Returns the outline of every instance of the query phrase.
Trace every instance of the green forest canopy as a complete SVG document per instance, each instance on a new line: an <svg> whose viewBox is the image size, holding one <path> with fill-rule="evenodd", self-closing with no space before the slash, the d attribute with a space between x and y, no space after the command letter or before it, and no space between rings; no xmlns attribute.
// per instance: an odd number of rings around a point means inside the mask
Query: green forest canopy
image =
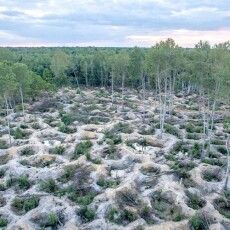
<svg viewBox="0 0 230 230"><path fill-rule="evenodd" d="M230 78L230 41L211 47L208 42L201 41L192 49L187 49L179 47L171 38L165 41L161 41L151 48L122 48L68 47L14 48L0 48L0 79L1 97L17 94L22 91L26 98L33 98L41 91L66 86L80 87L84 86L109 87L113 84L114 88L119 90L120 86L131 87L140 91L144 87L149 90L155 90L158 86L166 83L166 79L173 84L173 88L178 91L186 89L200 90L210 95L215 94L218 87L219 96L225 99L229 100ZM171 86L171 83L166 86L167 87Z"/></svg>

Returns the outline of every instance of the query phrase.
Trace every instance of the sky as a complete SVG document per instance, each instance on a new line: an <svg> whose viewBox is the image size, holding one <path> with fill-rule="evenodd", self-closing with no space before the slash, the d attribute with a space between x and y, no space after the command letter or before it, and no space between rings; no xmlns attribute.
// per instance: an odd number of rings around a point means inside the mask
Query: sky
<svg viewBox="0 0 230 230"><path fill-rule="evenodd" d="M212 45L218 43L230 40L230 0L140 0L33 0L0 0L0 46L100 46L127 47L134 46L149 47L160 41L169 38L173 38L181 47L192 47L200 40L208 40Z"/></svg>

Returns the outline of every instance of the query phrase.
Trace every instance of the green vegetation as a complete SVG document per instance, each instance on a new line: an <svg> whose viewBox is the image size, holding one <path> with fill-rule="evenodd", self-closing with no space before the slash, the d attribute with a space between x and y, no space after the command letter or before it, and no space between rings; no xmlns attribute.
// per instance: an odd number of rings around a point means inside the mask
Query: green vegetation
<svg viewBox="0 0 230 230"><path fill-rule="evenodd" d="M30 196L32 197L20 198L16 198L12 201L11 206L14 211L20 215L22 215L35 208L39 205L39 200L40 200L39 198L35 196Z"/></svg>
<svg viewBox="0 0 230 230"><path fill-rule="evenodd" d="M40 183L40 186L41 190L42 190L48 193L54 193L56 192L58 188L55 180L51 178L50 178L46 180L45 180Z"/></svg>
<svg viewBox="0 0 230 230"><path fill-rule="evenodd" d="M91 221L94 220L95 216L95 212L91 209L86 206L82 207L79 211L78 214L81 218L83 223L86 223Z"/></svg>
<svg viewBox="0 0 230 230"><path fill-rule="evenodd" d="M192 208L196 210L201 208L205 206L204 205L206 204L206 201L202 199L196 194L194 194L187 192L188 202L187 200L187 205Z"/></svg>
<svg viewBox="0 0 230 230"><path fill-rule="evenodd" d="M57 146L54 148L50 150L51 155L52 154L59 155L63 155L65 151L65 147L62 145L58 145L60 146Z"/></svg>
<svg viewBox="0 0 230 230"><path fill-rule="evenodd" d="M8 224L8 220L5 218L1 216L0 217L0 228L3 228L7 226Z"/></svg>
<svg viewBox="0 0 230 230"><path fill-rule="evenodd" d="M104 188L113 188L117 186L118 184L119 186L119 181L117 180L110 180L103 177L100 177L97 182L98 185Z"/></svg>
<svg viewBox="0 0 230 230"><path fill-rule="evenodd" d="M93 145L91 141L87 140L85 141L83 141L76 145L75 148L74 153L74 157L72 158L76 159L81 155L86 155L90 153L90 150Z"/></svg>
<svg viewBox="0 0 230 230"><path fill-rule="evenodd" d="M191 219L190 217L189 223L190 227L191 230L208 230L209 228L209 226L207 221L204 216L205 215L199 214L194 215Z"/></svg>
<svg viewBox="0 0 230 230"><path fill-rule="evenodd" d="M0 139L0 149L7 149L8 147L7 142L3 140Z"/></svg>
<svg viewBox="0 0 230 230"><path fill-rule="evenodd" d="M24 156L34 155L35 153L35 151L30 147L26 147L21 151L21 155Z"/></svg>
<svg viewBox="0 0 230 230"><path fill-rule="evenodd" d="M214 205L217 210L224 216L229 219L230 219L230 210L229 212L230 204L230 192L228 191L224 191L222 195L218 198L214 200Z"/></svg>
<svg viewBox="0 0 230 230"><path fill-rule="evenodd" d="M209 182L216 182L221 181L221 175L220 177L219 172L216 172L207 170L203 172L203 179Z"/></svg>

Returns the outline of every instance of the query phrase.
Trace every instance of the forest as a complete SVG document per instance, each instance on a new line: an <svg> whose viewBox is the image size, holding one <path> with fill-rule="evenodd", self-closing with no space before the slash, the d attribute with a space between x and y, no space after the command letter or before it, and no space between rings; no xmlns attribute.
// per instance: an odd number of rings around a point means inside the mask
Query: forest
<svg viewBox="0 0 230 230"><path fill-rule="evenodd" d="M156 44L150 48L82 47L10 47L0 48L0 228L21 229L166 229L171 225L176 229L230 229L230 182L229 178L230 156L230 41L212 46L206 41L201 41L192 48L181 48L171 38Z"/></svg>

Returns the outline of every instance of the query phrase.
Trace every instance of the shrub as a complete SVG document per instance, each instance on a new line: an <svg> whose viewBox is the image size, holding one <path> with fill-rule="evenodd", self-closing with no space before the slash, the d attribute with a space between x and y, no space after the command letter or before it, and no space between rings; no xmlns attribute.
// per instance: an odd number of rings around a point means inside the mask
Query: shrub
<svg viewBox="0 0 230 230"><path fill-rule="evenodd" d="M189 192L187 192L188 199L187 204L190 207L197 210L198 209L199 209L205 206L206 202L206 201L200 198L197 194L193 194Z"/></svg>
<svg viewBox="0 0 230 230"><path fill-rule="evenodd" d="M112 222L116 223L117 222L118 214L119 216L119 211L115 208L111 208L108 213L107 215L107 219L108 218L110 222Z"/></svg>
<svg viewBox="0 0 230 230"><path fill-rule="evenodd" d="M69 199L77 203L78 204L85 206L91 204L93 200L96 195L96 193L92 192L87 192L87 194L83 195L81 195L81 191L75 191L71 193L68 196Z"/></svg>
<svg viewBox="0 0 230 230"><path fill-rule="evenodd" d="M222 195L222 196L214 200L214 205L215 207L219 212L221 214L227 218L230 219L230 211L229 213L230 207L230 192L225 191Z"/></svg>
<svg viewBox="0 0 230 230"><path fill-rule="evenodd" d="M33 129L41 129L41 125L40 127L39 123L35 122L37 123L33 123L32 126Z"/></svg>
<svg viewBox="0 0 230 230"><path fill-rule="evenodd" d="M144 135L154 135L155 133L155 128L156 127L152 126L148 128L143 127L142 126L138 132L139 134Z"/></svg>
<svg viewBox="0 0 230 230"><path fill-rule="evenodd" d="M137 206L140 202L140 199L139 201L138 196L136 192L132 190L128 189L122 189L124 190L117 191L116 194L116 200L119 206L123 207L124 206L129 206L133 207Z"/></svg>
<svg viewBox="0 0 230 230"><path fill-rule="evenodd" d="M192 230L208 230L209 228L207 221L204 216L200 214L198 214L194 215L194 216L190 218L189 222L190 228Z"/></svg>
<svg viewBox="0 0 230 230"><path fill-rule="evenodd" d="M21 124L20 127L22 129L27 129L28 127L29 126L25 124Z"/></svg>
<svg viewBox="0 0 230 230"><path fill-rule="evenodd" d="M108 188L113 188L117 186L118 184L119 186L119 181L115 180L110 180L103 177L100 177L97 182L97 185L101 186L99 187Z"/></svg>
<svg viewBox="0 0 230 230"><path fill-rule="evenodd" d="M57 214L55 213L49 213L47 217L47 222L45 227L54 227L58 225L59 219Z"/></svg>
<svg viewBox="0 0 230 230"><path fill-rule="evenodd" d="M220 145L217 149L221 154L226 155L227 155L227 149L225 147L221 146Z"/></svg>
<svg viewBox="0 0 230 230"><path fill-rule="evenodd" d="M152 218L152 212L150 207L146 205L142 207L139 212L141 218L142 218L149 224L154 224L155 222Z"/></svg>
<svg viewBox="0 0 230 230"><path fill-rule="evenodd" d="M10 187L14 185L18 185L19 188L23 190L28 190L30 188L31 184L27 175L22 175L17 178L10 177L6 182L7 187Z"/></svg>
<svg viewBox="0 0 230 230"><path fill-rule="evenodd" d="M12 202L11 206L15 212L16 212L20 215L24 214L33 209L37 207L39 204L40 199L38 197L34 196L30 197L24 198L15 198Z"/></svg>
<svg viewBox="0 0 230 230"><path fill-rule="evenodd" d="M28 136L27 133L18 127L19 128L17 128L11 132L15 139L24 139Z"/></svg>
<svg viewBox="0 0 230 230"><path fill-rule="evenodd" d="M209 182L216 182L221 181L221 176L220 178L219 172L214 172L207 170L205 171L204 171L202 176L204 180L208 181Z"/></svg>
<svg viewBox="0 0 230 230"><path fill-rule="evenodd" d="M215 139L211 141L211 144L216 145L225 145L225 141L223 140Z"/></svg>
<svg viewBox="0 0 230 230"><path fill-rule="evenodd" d="M5 174L6 170L4 169L0 169L0 178L3 178Z"/></svg>
<svg viewBox="0 0 230 230"><path fill-rule="evenodd" d="M95 212L91 209L86 206L82 208L81 208L78 213L80 216L84 224L85 223L89 222L93 220L94 220L95 216Z"/></svg>
<svg viewBox="0 0 230 230"><path fill-rule="evenodd" d="M201 162L212 165L223 166L224 164L224 162L218 159L208 158L206 158Z"/></svg>
<svg viewBox="0 0 230 230"><path fill-rule="evenodd" d="M40 185L41 190L42 190L48 193L54 193L56 192L58 188L55 180L51 178L47 179L46 181L42 181Z"/></svg>
<svg viewBox="0 0 230 230"><path fill-rule="evenodd" d="M166 132L175 136L179 137L180 139L180 130L173 126L168 124L165 124L164 126L165 132Z"/></svg>
<svg viewBox="0 0 230 230"><path fill-rule="evenodd" d="M57 146L49 151L51 152L49 153L57 155L62 155L65 151L65 147L62 145L58 145L60 146Z"/></svg>
<svg viewBox="0 0 230 230"><path fill-rule="evenodd" d="M198 143L194 143L194 144L191 149L190 152L191 155L196 158L200 158L201 153L202 149L201 145Z"/></svg>
<svg viewBox="0 0 230 230"><path fill-rule="evenodd" d="M186 129L187 132L192 133L202 133L203 132L203 128L201 127L197 127L190 123L188 124L187 124L185 129Z"/></svg>
<svg viewBox="0 0 230 230"><path fill-rule="evenodd" d="M128 123L124 123L120 122L118 124L114 125L113 130L112 128L111 132L118 133L118 132L127 133L129 134L133 132L133 130Z"/></svg>
<svg viewBox="0 0 230 230"><path fill-rule="evenodd" d="M70 166L65 166L64 171L64 172L61 177L60 180L64 182L67 182L74 177L74 176L76 169L77 166L75 165L68 165Z"/></svg>
<svg viewBox="0 0 230 230"><path fill-rule="evenodd" d="M21 155L26 155L26 156L35 154L35 151L30 147L26 147L21 151Z"/></svg>
<svg viewBox="0 0 230 230"><path fill-rule="evenodd" d="M115 133L111 130L106 130L104 133L104 137L105 139L109 139L114 143L112 144L116 144L114 145L118 144L122 142L121 136Z"/></svg>
<svg viewBox="0 0 230 230"><path fill-rule="evenodd" d="M61 132L69 134L74 133L78 130L74 128L71 128L67 126L63 123L62 122L59 126L58 130Z"/></svg>
<svg viewBox="0 0 230 230"><path fill-rule="evenodd" d="M74 120L73 116L70 114L66 114L68 113L64 114L61 114L61 121L66 125L68 125L72 124L72 123Z"/></svg>
<svg viewBox="0 0 230 230"><path fill-rule="evenodd" d="M136 214L130 210L126 209L124 209L122 213L121 211L121 216L120 218L121 220L126 222L127 221L129 223L134 221L138 218Z"/></svg>
<svg viewBox="0 0 230 230"><path fill-rule="evenodd" d="M188 133L187 135L187 139L199 140L200 139L200 135L199 135L196 133Z"/></svg>
<svg viewBox="0 0 230 230"><path fill-rule="evenodd" d="M93 145L91 141L87 140L85 141L84 141L80 143L75 146L74 155L74 159L76 159L81 155L85 154L86 155L88 154L90 150Z"/></svg>
<svg viewBox="0 0 230 230"><path fill-rule="evenodd" d="M161 191L155 191L157 192L153 193L151 201L152 206L154 209L157 216L162 219L167 220L179 221L185 218L183 214L182 216L181 209L174 204L168 199L164 196Z"/></svg>
<svg viewBox="0 0 230 230"><path fill-rule="evenodd" d="M18 185L20 189L26 190L30 188L31 184L27 175L23 175L21 176L17 179L18 181Z"/></svg>
<svg viewBox="0 0 230 230"><path fill-rule="evenodd" d="M8 147L7 143L6 142L6 141L0 139L0 149L7 149Z"/></svg>
<svg viewBox="0 0 230 230"><path fill-rule="evenodd" d="M3 228L7 226L8 224L8 220L7 219L2 217L1 215L0 218L0 228Z"/></svg>

